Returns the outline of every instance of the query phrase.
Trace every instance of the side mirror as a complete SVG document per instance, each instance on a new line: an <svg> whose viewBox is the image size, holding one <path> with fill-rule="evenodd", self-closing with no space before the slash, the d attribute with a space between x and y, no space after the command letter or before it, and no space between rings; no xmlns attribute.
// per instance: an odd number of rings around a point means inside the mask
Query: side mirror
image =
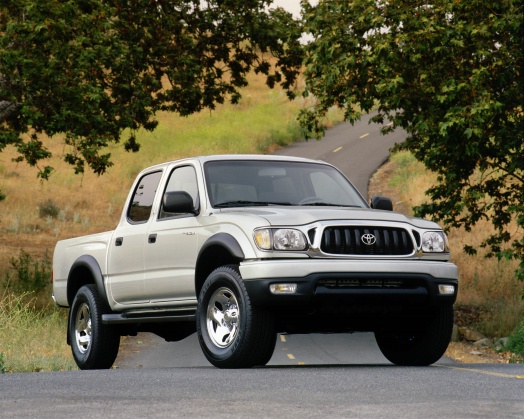
<svg viewBox="0 0 524 419"><path fill-rule="evenodd" d="M195 213L195 210L192 197L185 191L172 191L170 192L166 192L163 197L163 206L162 210L167 213L175 213L179 214L190 213Z"/></svg>
<svg viewBox="0 0 524 419"><path fill-rule="evenodd" d="M380 196L373 196L371 200L371 205L370 203L371 208L375 209L391 211L393 210L393 205L391 199L386 197Z"/></svg>

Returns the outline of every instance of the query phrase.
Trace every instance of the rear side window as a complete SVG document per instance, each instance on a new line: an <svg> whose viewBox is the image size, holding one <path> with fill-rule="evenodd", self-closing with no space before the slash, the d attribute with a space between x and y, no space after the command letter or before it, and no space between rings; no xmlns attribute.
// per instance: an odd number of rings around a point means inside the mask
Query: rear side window
<svg viewBox="0 0 524 419"><path fill-rule="evenodd" d="M136 188L128 210L128 219L132 222L138 223L146 221L149 219L151 212L153 203L160 180L162 175L161 171L144 175L140 180Z"/></svg>

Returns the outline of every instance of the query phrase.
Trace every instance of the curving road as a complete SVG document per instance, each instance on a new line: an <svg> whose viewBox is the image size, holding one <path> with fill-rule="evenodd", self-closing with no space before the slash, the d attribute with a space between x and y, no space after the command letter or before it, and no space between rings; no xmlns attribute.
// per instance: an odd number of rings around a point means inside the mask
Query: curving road
<svg viewBox="0 0 524 419"><path fill-rule="evenodd" d="M372 334L362 333L351 335L303 335L279 336L274 356L267 367L239 370L220 370L209 365L200 350L195 335L176 343L167 343L148 333L124 340L116 369L99 371L77 371L25 374L0 374L0 418L70 418L79 416L93 418L167 418L171 417L254 418L346 418L350 417L367 418L522 418L524 414L524 365L456 364L444 358L431 367L396 367L387 362L378 351ZM297 144L278 153L301 155L331 162L344 170L365 196L369 175L387 158L389 146L402 139L402 135L383 137L378 134L379 128L364 120L354 126L344 124L331 129L323 141Z"/></svg>
<svg viewBox="0 0 524 419"><path fill-rule="evenodd" d="M386 136L380 134L381 125L368 123L374 113L368 115L364 115L361 120L352 125L348 122L337 125L327 131L325 137L320 141L312 140L299 142L277 151L276 154L291 156L297 156L326 161L334 165L344 172L361 193L366 197L369 180L371 176L389 157L389 149L397 143L403 142L405 135L404 131L398 129Z"/></svg>

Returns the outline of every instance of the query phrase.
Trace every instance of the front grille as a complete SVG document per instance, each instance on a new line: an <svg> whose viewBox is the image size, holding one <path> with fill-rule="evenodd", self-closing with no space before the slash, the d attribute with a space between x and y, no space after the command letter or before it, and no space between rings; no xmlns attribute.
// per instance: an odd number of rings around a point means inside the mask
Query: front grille
<svg viewBox="0 0 524 419"><path fill-rule="evenodd" d="M341 226L339 227L328 227L324 229L320 248L324 253L335 254L360 255L407 255L412 254L414 250L411 238L407 231L401 228L389 227L367 227L363 226L353 227Z"/></svg>

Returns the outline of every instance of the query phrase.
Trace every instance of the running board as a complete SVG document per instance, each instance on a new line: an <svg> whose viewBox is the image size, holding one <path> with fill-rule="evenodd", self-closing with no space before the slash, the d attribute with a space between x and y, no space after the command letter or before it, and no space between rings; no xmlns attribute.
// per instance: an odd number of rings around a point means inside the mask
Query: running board
<svg viewBox="0 0 524 419"><path fill-rule="evenodd" d="M164 311L160 313L120 313L106 314L102 315L102 324L120 324L153 323L182 322L186 322L195 321L196 315L195 310L187 310L185 311L178 311L168 312Z"/></svg>

